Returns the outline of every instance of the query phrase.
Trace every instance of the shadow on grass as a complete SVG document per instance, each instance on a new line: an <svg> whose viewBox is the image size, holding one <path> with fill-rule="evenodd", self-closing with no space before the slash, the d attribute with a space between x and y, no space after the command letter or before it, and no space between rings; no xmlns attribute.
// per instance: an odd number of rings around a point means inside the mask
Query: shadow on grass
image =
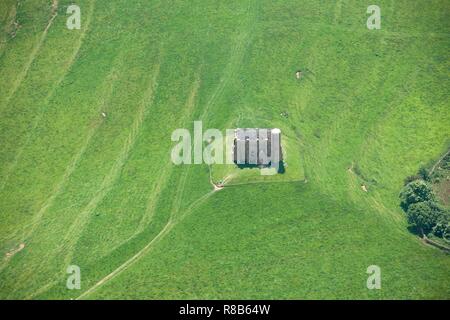
<svg viewBox="0 0 450 320"><path fill-rule="evenodd" d="M253 169L258 168L260 169L264 168L268 168L271 166L264 166L253 164L236 164L239 169ZM285 172L285 166L283 161L282 160L279 164L279 165L277 173L280 174L284 174Z"/></svg>
<svg viewBox="0 0 450 320"><path fill-rule="evenodd" d="M417 236L421 238L422 238L422 235L417 227L411 225L407 227L408 231Z"/></svg>

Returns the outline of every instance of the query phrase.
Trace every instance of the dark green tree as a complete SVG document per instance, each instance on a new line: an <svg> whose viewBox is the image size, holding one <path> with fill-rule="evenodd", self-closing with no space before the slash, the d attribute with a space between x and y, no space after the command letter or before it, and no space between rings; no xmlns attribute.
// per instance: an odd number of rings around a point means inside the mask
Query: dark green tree
<svg viewBox="0 0 450 320"><path fill-rule="evenodd" d="M433 227L435 223L432 210L427 202L417 202L419 203L414 203L410 205L406 213L407 217L409 223L417 228L421 236L429 232Z"/></svg>
<svg viewBox="0 0 450 320"><path fill-rule="evenodd" d="M421 202L430 201L434 202L435 198L432 188L429 184L422 180L416 180L409 183L404 187L400 193L401 206L405 212L408 211L410 205Z"/></svg>
<svg viewBox="0 0 450 320"><path fill-rule="evenodd" d="M412 225L416 226L421 234L426 234L432 231L436 236L442 237L447 231L446 227L449 222L449 218L448 214L444 208L436 202L429 201L415 203L410 205L406 213L407 214L408 222ZM439 224L438 228L436 226Z"/></svg>

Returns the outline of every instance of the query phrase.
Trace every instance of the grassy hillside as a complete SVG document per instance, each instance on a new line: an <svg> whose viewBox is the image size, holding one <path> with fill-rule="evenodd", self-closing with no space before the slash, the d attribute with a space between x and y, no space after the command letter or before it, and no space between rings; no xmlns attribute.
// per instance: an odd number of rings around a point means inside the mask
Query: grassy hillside
<svg viewBox="0 0 450 320"><path fill-rule="evenodd" d="M0 255L0 298L68 299L121 298L316 298L409 299L450 297L450 257L443 252L425 245L409 231L397 199L404 178L445 151L449 143L449 66L450 2L445 0L377 1L382 11L382 30L366 29L367 4L360 1L275 1L255 0L209 1L153 0L113 1L76 0L82 11L82 30L66 29L67 7L74 1L7 1L0 3ZM289 141L289 149L298 152L290 166L297 168L292 179L277 178L238 185L230 184L216 193L211 189L209 168L205 165L175 166L170 162L171 132L178 128L193 129L193 120L203 120L203 128L279 127ZM66 289L66 266L74 264L81 267L82 290ZM374 264L382 268L382 290L366 289L367 267ZM307 70L301 80L295 79L295 70Z"/></svg>

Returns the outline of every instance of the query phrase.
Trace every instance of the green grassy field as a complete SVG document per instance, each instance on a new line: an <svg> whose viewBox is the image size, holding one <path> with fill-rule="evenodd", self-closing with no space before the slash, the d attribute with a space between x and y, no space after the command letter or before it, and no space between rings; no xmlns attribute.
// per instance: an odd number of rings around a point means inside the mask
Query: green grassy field
<svg viewBox="0 0 450 320"><path fill-rule="evenodd" d="M450 0L377 1L382 13L382 30L368 30L366 26L368 2L316 0L296 1L237 0L221 1L142 0L120 1L75 0L81 9L82 30L66 29L66 9L73 1L11 0L2 0L0 10L0 298L5 299L204 299L232 298L297 299L431 299L450 299L450 256L423 243L409 231L397 197L405 178L446 151L450 140L449 86ZM285 176L232 179L224 189L213 193L208 165L173 165L170 158L172 130L193 127L193 120L203 120L203 128L279 127L289 143L290 160ZM382 271L382 290L366 289L367 266L378 265ZM81 268L82 290L66 289L67 266L76 264ZM301 80L294 78L297 69L309 70ZM213 165L214 180L226 175Z"/></svg>

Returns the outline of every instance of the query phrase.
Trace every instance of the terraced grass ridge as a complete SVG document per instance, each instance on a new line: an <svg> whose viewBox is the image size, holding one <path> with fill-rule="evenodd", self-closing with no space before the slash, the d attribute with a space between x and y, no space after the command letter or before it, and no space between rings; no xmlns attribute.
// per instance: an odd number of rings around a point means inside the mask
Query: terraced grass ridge
<svg viewBox="0 0 450 320"><path fill-rule="evenodd" d="M1 0L0 7L0 299L437 299L450 299L450 256L424 243L407 229L406 218L399 206L398 194L405 178L448 151L449 143L450 0L379 0L375 1L285 0L170 1L164 0L103 1L87 0ZM172 132L178 128L192 129L195 120L203 120L203 128L281 128L288 159L285 175L262 177L219 165L174 165L170 158ZM367 30L367 7L373 3L381 7L381 30ZM381 267L382 289L370 291L366 285L368 265ZM81 269L81 290L67 290L67 267L75 264ZM81 30L66 28L68 6L74 4L81 8ZM212 184L231 174L223 189L214 192Z"/></svg>

